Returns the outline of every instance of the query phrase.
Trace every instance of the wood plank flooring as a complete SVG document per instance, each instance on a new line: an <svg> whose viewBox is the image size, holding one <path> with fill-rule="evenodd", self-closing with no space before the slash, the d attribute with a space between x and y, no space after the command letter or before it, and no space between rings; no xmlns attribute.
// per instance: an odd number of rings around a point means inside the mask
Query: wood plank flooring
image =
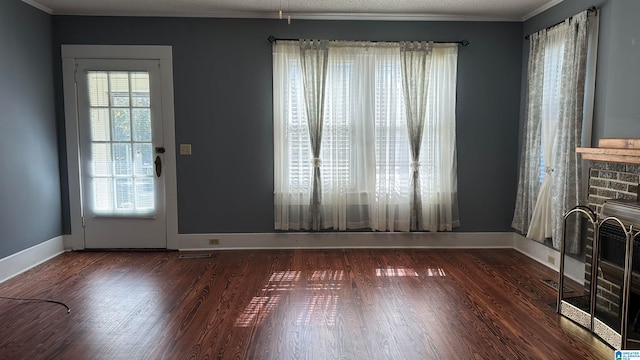
<svg viewBox="0 0 640 360"><path fill-rule="evenodd" d="M73 252L63 254L0 285L0 296L53 299L69 304L71 312L56 304L0 300L0 359L404 359L613 359L613 351L578 326L556 314L547 304L555 300L555 291L540 279L556 279L554 272L512 249L468 250L386 250L347 249L343 250L257 250L212 252L210 258L178 259L179 252Z"/></svg>

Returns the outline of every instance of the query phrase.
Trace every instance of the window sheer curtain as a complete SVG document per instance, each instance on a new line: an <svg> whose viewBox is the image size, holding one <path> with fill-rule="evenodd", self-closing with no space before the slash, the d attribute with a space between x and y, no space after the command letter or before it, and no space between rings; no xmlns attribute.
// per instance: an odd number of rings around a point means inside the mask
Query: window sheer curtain
<svg viewBox="0 0 640 360"><path fill-rule="evenodd" d="M311 195L309 221L311 230L320 230L322 227L322 212L321 205L322 201L321 172L320 168L321 164L320 152L322 143L324 102L328 57L328 41L301 40L299 45L303 85L303 89L311 149L313 157L313 177Z"/></svg>
<svg viewBox="0 0 640 360"><path fill-rule="evenodd" d="M585 89L588 42L587 30L588 16L585 11L548 30L543 30L531 36L526 117L516 206L512 226L522 232L527 232L527 236L541 242L551 236L554 247L559 248L562 237L562 213L580 203L581 197L582 169L575 150L580 143L584 118L588 118L584 112L584 106L589 102L585 98ZM568 233L575 235L568 238L567 252L579 253L579 223L573 220L568 225ZM540 186L542 159L545 166L544 180Z"/></svg>
<svg viewBox="0 0 640 360"><path fill-rule="evenodd" d="M423 230L434 231L450 231L454 228L460 226L458 206L456 140L456 107L458 46L454 44L433 44L430 75L426 118L423 133L419 168L421 185L422 217Z"/></svg>
<svg viewBox="0 0 640 360"><path fill-rule="evenodd" d="M274 46L273 59L274 155L274 199L275 229L282 230L290 230L307 229L309 224L311 196L313 183L312 175L313 165L311 161L313 157L311 150L303 88L302 72L300 61L300 48L298 42L279 42Z"/></svg>
<svg viewBox="0 0 640 360"><path fill-rule="evenodd" d="M321 210L322 228L341 230L366 228L378 231L410 231L410 182L412 163L408 135L399 43L341 42L332 40L329 44L322 137L320 153L322 201ZM311 229L305 220L309 215L309 206L313 185L313 152L310 145L300 61L300 50L297 42L279 41L274 44L274 56L275 224L276 229L285 230ZM439 78L443 82L454 82L437 90L437 85L430 85L422 145L428 155L421 160L420 175L425 180L420 188L423 208L435 207L436 211L422 211L423 222L436 221L428 230L446 230L457 224L457 202L451 205L451 199L456 199L456 184L442 184L433 173L444 164L446 177L455 182L455 89L457 61L457 44L437 48L443 70L430 68L431 77ZM429 201L440 201L449 199L449 203L432 205ZM447 144L433 144L429 142L444 140ZM436 106L432 101L445 101Z"/></svg>
<svg viewBox="0 0 640 360"><path fill-rule="evenodd" d="M423 230L423 225L420 174L420 156L428 99L429 79L431 64L431 56L432 44L424 42L401 42L400 47L400 53L406 116L411 157L410 210L410 230Z"/></svg>
<svg viewBox="0 0 640 360"><path fill-rule="evenodd" d="M399 84L401 74L397 47L385 43L353 42L337 42L331 42L328 73L326 135L323 145L323 157L327 163L325 172L332 172L324 177L325 197L325 227L341 230L368 228L381 231L408 230L408 189L404 182L408 173L407 167L406 122L403 109L402 89Z"/></svg>
<svg viewBox="0 0 640 360"><path fill-rule="evenodd" d="M531 35L530 42L539 42L541 49L535 56L535 61L540 63L542 69L536 69L535 79L539 82L536 86L542 86L542 97L536 100L536 105L540 107L534 115L537 127L539 127L539 146L541 153L536 162L543 161L538 167L545 166L545 176L539 188L532 214L531 223L527 233L527 237L543 242L545 238L551 238L553 231L551 192L551 182L553 175L556 138L560 113L560 104L562 81L562 74L565 44L568 31L564 26L559 26Z"/></svg>

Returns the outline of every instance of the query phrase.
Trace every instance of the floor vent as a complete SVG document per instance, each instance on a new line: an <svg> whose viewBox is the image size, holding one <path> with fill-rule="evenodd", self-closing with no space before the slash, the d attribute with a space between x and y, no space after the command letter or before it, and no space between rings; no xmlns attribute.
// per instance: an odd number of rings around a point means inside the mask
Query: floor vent
<svg viewBox="0 0 640 360"><path fill-rule="evenodd" d="M181 259L191 259L206 258L210 258L212 254L208 253L192 253L194 254L188 253L182 253L184 254L180 254L178 258Z"/></svg>
<svg viewBox="0 0 640 360"><path fill-rule="evenodd" d="M542 282L556 290L558 290L558 284L556 281L549 279L543 279ZM564 290L562 291L565 293L570 293L574 291L570 289L565 286L563 286Z"/></svg>

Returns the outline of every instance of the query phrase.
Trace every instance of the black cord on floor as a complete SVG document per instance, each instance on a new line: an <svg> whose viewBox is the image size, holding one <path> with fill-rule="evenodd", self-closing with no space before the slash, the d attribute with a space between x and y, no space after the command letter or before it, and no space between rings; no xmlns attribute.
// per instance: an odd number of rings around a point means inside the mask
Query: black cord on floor
<svg viewBox="0 0 640 360"><path fill-rule="evenodd" d="M47 299L27 298L17 298L0 296L0 299L9 300L20 301L24 301L41 302L57 304L62 306L66 308L69 315L70 311L70 308L65 303L58 301Z"/></svg>

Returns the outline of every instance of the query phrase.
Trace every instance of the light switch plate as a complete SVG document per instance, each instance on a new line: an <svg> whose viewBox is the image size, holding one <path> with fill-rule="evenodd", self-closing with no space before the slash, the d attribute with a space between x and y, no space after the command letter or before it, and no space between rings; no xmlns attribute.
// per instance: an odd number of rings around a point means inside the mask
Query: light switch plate
<svg viewBox="0 0 640 360"><path fill-rule="evenodd" d="M180 155L191 155L192 153L191 144L180 144Z"/></svg>

